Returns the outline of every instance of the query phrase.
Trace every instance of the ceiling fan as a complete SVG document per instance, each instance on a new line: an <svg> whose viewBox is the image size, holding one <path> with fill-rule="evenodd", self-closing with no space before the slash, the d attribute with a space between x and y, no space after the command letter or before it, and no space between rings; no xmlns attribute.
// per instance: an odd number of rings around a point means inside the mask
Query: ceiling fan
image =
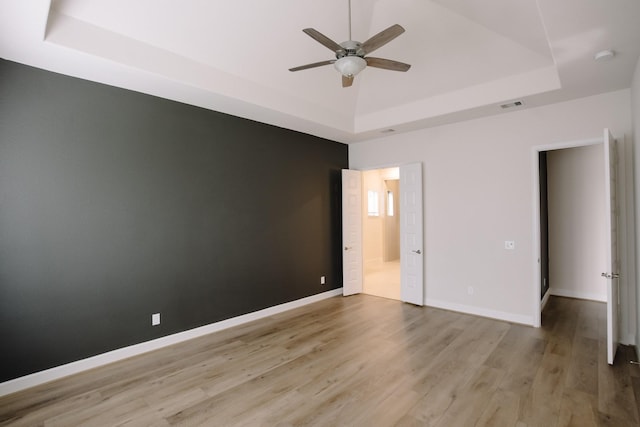
<svg viewBox="0 0 640 427"><path fill-rule="evenodd" d="M362 43L351 39L351 1L349 0L349 40L339 44L312 28L302 29L305 33L335 53L336 59L317 62L288 69L293 72L322 66L332 64L342 74L342 87L352 86L355 76L367 66L389 70L406 72L412 65L392 60L365 56L393 40L405 31L402 26L395 24L373 36Z"/></svg>

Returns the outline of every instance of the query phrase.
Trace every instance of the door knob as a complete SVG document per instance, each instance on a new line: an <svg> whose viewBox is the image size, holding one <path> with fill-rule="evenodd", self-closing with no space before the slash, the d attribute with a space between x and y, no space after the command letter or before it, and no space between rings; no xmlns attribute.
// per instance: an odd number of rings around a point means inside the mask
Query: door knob
<svg viewBox="0 0 640 427"><path fill-rule="evenodd" d="M352 247L346 246L345 247L344 249L346 250L344 251L352 249Z"/></svg>
<svg viewBox="0 0 640 427"><path fill-rule="evenodd" d="M411 251L417 254L421 254L421 250L417 249L419 250L413 250Z"/></svg>

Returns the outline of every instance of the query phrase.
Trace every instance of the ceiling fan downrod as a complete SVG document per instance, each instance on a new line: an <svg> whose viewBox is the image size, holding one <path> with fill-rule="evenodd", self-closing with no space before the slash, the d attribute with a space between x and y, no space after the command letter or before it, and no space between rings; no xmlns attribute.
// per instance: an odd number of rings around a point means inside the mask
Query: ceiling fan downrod
<svg viewBox="0 0 640 427"><path fill-rule="evenodd" d="M348 14L348 21L349 37L349 41L353 40L352 39L352 32L351 13L351 0L348 0L348 9L349 7Z"/></svg>

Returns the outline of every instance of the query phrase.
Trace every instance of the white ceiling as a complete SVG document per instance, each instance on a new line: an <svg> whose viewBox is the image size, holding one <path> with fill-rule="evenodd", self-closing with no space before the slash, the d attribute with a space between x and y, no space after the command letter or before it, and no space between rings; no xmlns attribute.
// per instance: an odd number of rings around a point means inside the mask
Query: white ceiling
<svg viewBox="0 0 640 427"><path fill-rule="evenodd" d="M328 66L291 73L291 67L334 58L332 52L303 33L302 28L312 27L339 43L348 39L348 0L285 0L275 1L253 0L0 0L0 57L49 70L147 93L347 143L382 137L381 131L392 128L399 132L504 112L498 105L515 100L523 100L526 108L629 87L640 50L640 0L352 0L352 38L362 41L396 23L403 26L407 32L375 52L375 56L411 63L413 67L406 73L368 68L358 75L352 88L341 88L339 72ZM592 56L601 49L615 49L616 57L598 64Z"/></svg>

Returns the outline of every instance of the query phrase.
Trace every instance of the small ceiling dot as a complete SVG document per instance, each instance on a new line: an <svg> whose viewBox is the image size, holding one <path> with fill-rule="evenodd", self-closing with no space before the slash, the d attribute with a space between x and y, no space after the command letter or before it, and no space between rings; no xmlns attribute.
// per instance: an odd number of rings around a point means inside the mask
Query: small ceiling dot
<svg viewBox="0 0 640 427"><path fill-rule="evenodd" d="M612 50L604 50L597 52L594 56L594 60L599 62L608 60L612 59L615 55L615 52Z"/></svg>

